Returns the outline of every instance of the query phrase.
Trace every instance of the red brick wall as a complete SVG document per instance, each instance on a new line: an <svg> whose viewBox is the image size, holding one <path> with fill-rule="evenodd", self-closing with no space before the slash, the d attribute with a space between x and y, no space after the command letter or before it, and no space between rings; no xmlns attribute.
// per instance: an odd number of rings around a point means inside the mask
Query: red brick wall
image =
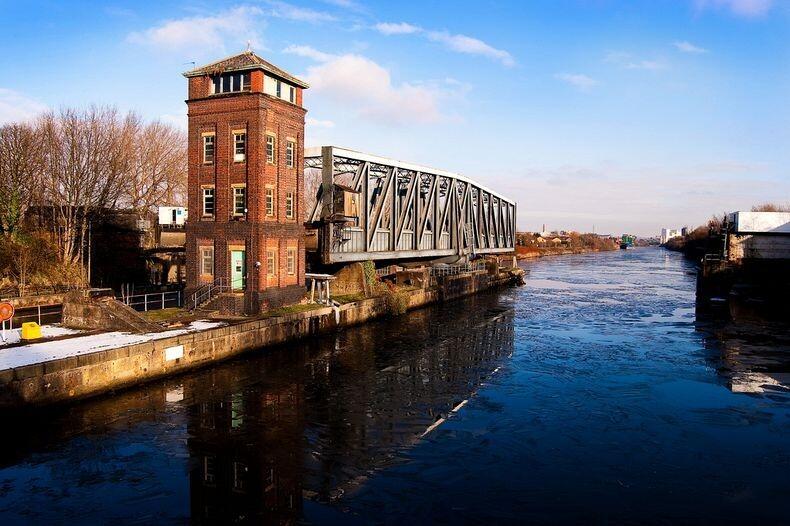
<svg viewBox="0 0 790 526"><path fill-rule="evenodd" d="M247 286L247 304L250 310L275 306L281 301L293 300L299 287L304 287L304 229L300 219L302 215L304 128L305 109L262 93L263 73L253 71L251 77L251 92L211 95L209 77L193 77L189 79L188 122L188 203L190 214L186 227L187 292L200 285L198 247L207 244L214 244L215 278L230 278L229 245L246 246ZM247 216L240 219L232 217L232 188L233 184L247 184ZM246 129L247 137L246 162L233 162L233 130ZM202 186L213 185L215 189L215 216L202 218ZM267 278L265 246L274 242L278 247L278 271L275 279ZM215 136L215 159L213 164L203 164L202 137L203 132L213 132ZM276 134L276 162L272 164L266 162L266 133ZM266 217L265 190L267 184L275 190L275 217ZM297 247L296 274L290 277L286 271L288 245ZM286 141L290 137L296 144L293 169L286 166ZM293 218L286 218L286 195L290 191L294 196ZM288 288L288 292L274 294L271 288ZM260 270L255 269L255 261L261 262ZM301 88L296 99L301 101Z"/></svg>

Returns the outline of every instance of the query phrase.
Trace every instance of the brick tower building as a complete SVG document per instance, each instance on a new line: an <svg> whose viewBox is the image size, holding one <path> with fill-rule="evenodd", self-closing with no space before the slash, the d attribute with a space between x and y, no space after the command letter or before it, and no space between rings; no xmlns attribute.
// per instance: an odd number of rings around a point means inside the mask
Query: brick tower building
<svg viewBox="0 0 790 526"><path fill-rule="evenodd" d="M304 268L305 256L302 199L304 175L303 164L305 111L302 107L302 93L309 85L248 51L184 73L188 83L188 194L189 218L186 224L187 295L210 283L221 284L223 308L251 313L298 301L304 293Z"/></svg>

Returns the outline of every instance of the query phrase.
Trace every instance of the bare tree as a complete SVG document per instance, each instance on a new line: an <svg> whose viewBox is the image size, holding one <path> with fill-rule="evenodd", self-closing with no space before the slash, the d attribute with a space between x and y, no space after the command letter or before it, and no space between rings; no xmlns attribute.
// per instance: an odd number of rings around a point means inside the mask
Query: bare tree
<svg viewBox="0 0 790 526"><path fill-rule="evenodd" d="M122 193L130 161L128 147L128 128L134 125L132 115L120 120L116 109L92 107L84 111L69 109L62 110L58 115L50 113L43 116L39 122L44 144L45 161L44 178L45 195L52 207L55 229L54 233L62 261L69 263L76 263L82 260L82 251L90 214L115 207Z"/></svg>
<svg viewBox="0 0 790 526"><path fill-rule="evenodd" d="M186 138L182 132L171 126L156 122L144 126L136 116L132 116L133 122L127 131L129 135L127 139L130 156L129 172L124 179L122 203L140 214L152 213L158 205L183 205L186 200L187 159Z"/></svg>
<svg viewBox="0 0 790 526"><path fill-rule="evenodd" d="M14 123L0 127L0 229L7 236L14 236L19 229L22 221L29 207L40 195L40 190L42 159L42 142L33 125L26 123Z"/></svg>

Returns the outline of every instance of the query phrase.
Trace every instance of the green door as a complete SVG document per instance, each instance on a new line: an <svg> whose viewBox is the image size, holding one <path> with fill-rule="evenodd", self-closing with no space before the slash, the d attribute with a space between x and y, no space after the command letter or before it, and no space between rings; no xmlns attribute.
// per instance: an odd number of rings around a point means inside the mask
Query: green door
<svg viewBox="0 0 790 526"><path fill-rule="evenodd" d="M233 250L231 253L230 263L231 261L231 288L234 290L244 290L246 283L246 274L245 251L241 250Z"/></svg>

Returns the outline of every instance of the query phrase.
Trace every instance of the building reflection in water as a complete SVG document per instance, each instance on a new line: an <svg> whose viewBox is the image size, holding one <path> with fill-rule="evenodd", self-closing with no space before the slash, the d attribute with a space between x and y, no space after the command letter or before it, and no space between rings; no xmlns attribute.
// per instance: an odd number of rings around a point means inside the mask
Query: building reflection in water
<svg viewBox="0 0 790 526"><path fill-rule="evenodd" d="M417 444L425 430L473 394L513 350L513 311L482 306L478 313L439 320L427 310L414 313L405 321L370 325L318 339L297 350L287 348L276 353L253 374L241 363L216 369L204 377L185 382L185 398L190 401L188 415L191 514L195 523L229 524L248 521L284 524L300 521L303 498L329 502L360 485L370 473L397 460L399 451Z"/></svg>
<svg viewBox="0 0 790 526"><path fill-rule="evenodd" d="M711 338L706 338L706 344L713 352L713 365L732 393L759 394L785 397L790 395L790 327L785 323L764 319L756 309L747 310L746 306L740 305L737 310L732 308L713 310L706 306L697 309L697 317L700 322L699 330L712 334Z"/></svg>

